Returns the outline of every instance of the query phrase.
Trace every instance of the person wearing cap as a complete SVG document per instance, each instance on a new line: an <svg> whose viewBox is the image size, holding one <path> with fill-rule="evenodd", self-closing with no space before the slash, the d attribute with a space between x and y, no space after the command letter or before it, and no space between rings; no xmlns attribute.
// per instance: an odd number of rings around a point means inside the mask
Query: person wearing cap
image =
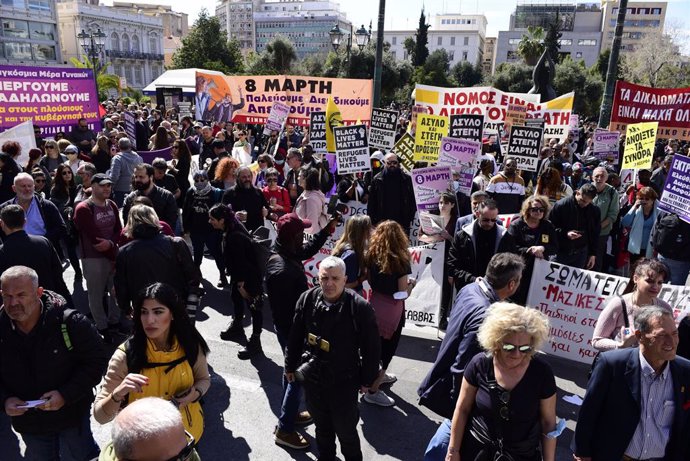
<svg viewBox="0 0 690 461"><path fill-rule="evenodd" d="M118 206L122 206L125 198L130 191L132 178L136 166L143 163L142 157L132 150L132 142L127 138L119 138L118 143L120 151L112 158L109 176L113 183L113 199Z"/></svg>
<svg viewBox="0 0 690 461"><path fill-rule="evenodd" d="M280 217L277 223L277 238L273 248L273 253L267 262L266 279L267 292L277 338L282 350L285 350L292 325L296 305L300 295L308 290L308 281L302 262L312 257L318 252L335 229L337 221L334 219L308 242L304 244L304 230L312 226L310 221L301 219L294 213L288 213ZM302 391L300 383L296 382L289 383L284 377L283 382L283 399L278 425L274 433L276 444L297 449L306 449L310 443L295 429L295 425L306 425L312 420L308 412L299 412Z"/></svg>
<svg viewBox="0 0 690 461"><path fill-rule="evenodd" d="M95 144L97 138L95 133L88 126L88 121L83 117L78 120L78 124L70 131L69 140L75 145L79 147L77 153L82 152L88 153Z"/></svg>
<svg viewBox="0 0 690 461"><path fill-rule="evenodd" d="M582 163L576 161L571 168L571 173L568 177L566 174L566 180L573 190L579 189L583 184L590 182L584 175L584 169Z"/></svg>
<svg viewBox="0 0 690 461"><path fill-rule="evenodd" d="M482 151L480 155L476 158L477 165L480 165L481 161L486 159L491 161L493 166L492 172L495 176L499 171L495 155L491 153L496 151L496 143L492 142L489 137L484 137L482 140Z"/></svg>
<svg viewBox="0 0 690 461"><path fill-rule="evenodd" d="M83 273L87 288L89 308L97 328L107 342L111 342L116 339L119 326L119 320L120 312L111 294L113 287L114 263L117 252L116 242L122 228L117 206L114 201L109 199L112 189L113 181L102 172L91 176L91 194L89 198L81 202L75 207L74 218L74 223L80 235L79 243L82 260ZM103 296L107 297L107 312L103 300Z"/></svg>
<svg viewBox="0 0 690 461"><path fill-rule="evenodd" d="M401 169L397 155L389 152L385 157L385 168L373 178L369 193L369 199L367 205L367 213L370 217L374 226L380 222L390 219L400 224L409 236L410 226L416 211L416 203L413 190L411 177Z"/></svg>
<svg viewBox="0 0 690 461"><path fill-rule="evenodd" d="M111 132L117 128L115 128L115 124L112 119L113 118L107 117L103 120L104 127L101 133L107 137L109 137Z"/></svg>
<svg viewBox="0 0 690 461"><path fill-rule="evenodd" d="M215 173L219 163L222 159L230 156L226 149L224 140L218 139L214 139L211 144L212 149L214 157L209 166L207 172L209 178L214 179L215 177Z"/></svg>
<svg viewBox="0 0 690 461"><path fill-rule="evenodd" d="M381 150L376 150L370 157L371 170L366 172L364 175L364 185L368 195L373 178L379 173L383 170L384 164L384 154Z"/></svg>

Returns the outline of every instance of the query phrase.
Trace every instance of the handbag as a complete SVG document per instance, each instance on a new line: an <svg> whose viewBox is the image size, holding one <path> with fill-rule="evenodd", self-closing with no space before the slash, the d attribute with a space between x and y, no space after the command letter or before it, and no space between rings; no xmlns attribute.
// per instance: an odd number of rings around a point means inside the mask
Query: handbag
<svg viewBox="0 0 690 461"><path fill-rule="evenodd" d="M449 369L445 374L441 376L428 387L420 396L418 404L426 407L440 416L451 420L453 415L459 393L459 389L455 385L455 378Z"/></svg>
<svg viewBox="0 0 690 461"><path fill-rule="evenodd" d="M621 295L620 300L621 304L621 308L624 320L624 324L626 328L629 328L629 324L628 313L625 301ZM594 358L588 374L588 379L590 379L597 362L602 351L598 351Z"/></svg>
<svg viewBox="0 0 690 461"><path fill-rule="evenodd" d="M629 227L621 227L618 242L618 249L616 256L616 260L615 264L618 269L623 267L630 262L630 254L628 250L628 244L630 229Z"/></svg>

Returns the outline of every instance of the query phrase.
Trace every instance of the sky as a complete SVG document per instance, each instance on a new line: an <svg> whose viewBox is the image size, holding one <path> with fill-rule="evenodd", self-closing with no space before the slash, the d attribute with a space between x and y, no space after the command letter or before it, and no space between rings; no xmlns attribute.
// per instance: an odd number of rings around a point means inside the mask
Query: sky
<svg viewBox="0 0 690 461"><path fill-rule="evenodd" d="M516 0L386 0L385 29L390 30L400 29L409 30L415 30L417 26L422 5L430 15L445 13L485 14L487 18L487 37L496 37L499 30L507 30L510 14L515 8ZM374 23L372 28L376 29L379 2L372 0L342 0L336 2L356 28L363 24L368 27L370 20ZM189 25L192 25L202 8L206 8L213 15L218 0L143 0L142 3L171 5L175 11L186 12L189 16ZM690 0L669 0L666 18L666 24L672 23L674 27L686 31L690 30ZM592 3L592 0L581 0L580 3ZM111 0L101 2L107 4L112 4ZM689 42L690 37L686 34Z"/></svg>

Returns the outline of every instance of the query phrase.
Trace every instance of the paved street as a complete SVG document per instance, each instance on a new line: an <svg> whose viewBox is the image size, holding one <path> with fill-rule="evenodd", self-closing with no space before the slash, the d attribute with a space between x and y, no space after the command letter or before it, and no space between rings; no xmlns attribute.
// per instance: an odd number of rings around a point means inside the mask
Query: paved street
<svg viewBox="0 0 690 461"><path fill-rule="evenodd" d="M196 325L207 340L212 351L209 360L212 370L212 385L204 404L206 428L198 450L203 460L316 460L313 450L302 452L284 449L274 444L272 434L281 405L282 354L272 331L270 309L265 305L265 320L262 341L265 355L246 363L237 359L235 354L240 347L236 343L220 341L219 334L227 325L231 309L229 293L217 289L212 285L218 280L216 266L206 258L201 269L209 282ZM434 360L440 342L434 328L407 326L390 370L398 376L398 382L393 385L389 393L396 401L396 407L382 408L364 403L360 405L361 418L359 428L365 460L418 460L422 458L425 447L441 419L426 409L417 405L416 388ZM561 461L572 460L569 447L577 407L563 401L561 397L574 393L583 396L587 367L562 360L549 359L556 373L559 390L557 416L568 419L568 430L559 438L557 459ZM10 430L8 418L2 414L0 420L0 461L12 461L21 459L19 453L22 449L20 439ZM101 426L93 420L92 426L98 442L102 445L109 439L110 426ZM87 310L84 288L76 286L75 299L80 309ZM314 445L314 427L306 428L307 437ZM68 286L73 287L72 271L67 269Z"/></svg>

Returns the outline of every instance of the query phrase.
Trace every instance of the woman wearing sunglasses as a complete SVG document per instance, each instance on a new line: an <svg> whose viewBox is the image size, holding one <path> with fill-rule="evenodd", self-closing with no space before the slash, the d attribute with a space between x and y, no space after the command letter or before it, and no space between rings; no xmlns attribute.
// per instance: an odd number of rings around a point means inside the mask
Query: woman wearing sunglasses
<svg viewBox="0 0 690 461"><path fill-rule="evenodd" d="M513 220L507 231L514 237L518 253L522 256L526 263L520 286L511 299L522 305L526 304L527 296L534 267L535 259L547 259L556 254L558 248L556 231L551 222L547 219L550 207L549 198L543 195L534 195L523 202L519 217Z"/></svg>
<svg viewBox="0 0 690 461"><path fill-rule="evenodd" d="M501 302L493 304L478 332L478 342L486 352L476 355L465 368L459 397L452 420L451 436L445 461L476 460L531 461L554 461L556 444L556 399L556 387L554 375L549 365L534 354L549 335L549 322L547 317L537 310L510 303Z"/></svg>

